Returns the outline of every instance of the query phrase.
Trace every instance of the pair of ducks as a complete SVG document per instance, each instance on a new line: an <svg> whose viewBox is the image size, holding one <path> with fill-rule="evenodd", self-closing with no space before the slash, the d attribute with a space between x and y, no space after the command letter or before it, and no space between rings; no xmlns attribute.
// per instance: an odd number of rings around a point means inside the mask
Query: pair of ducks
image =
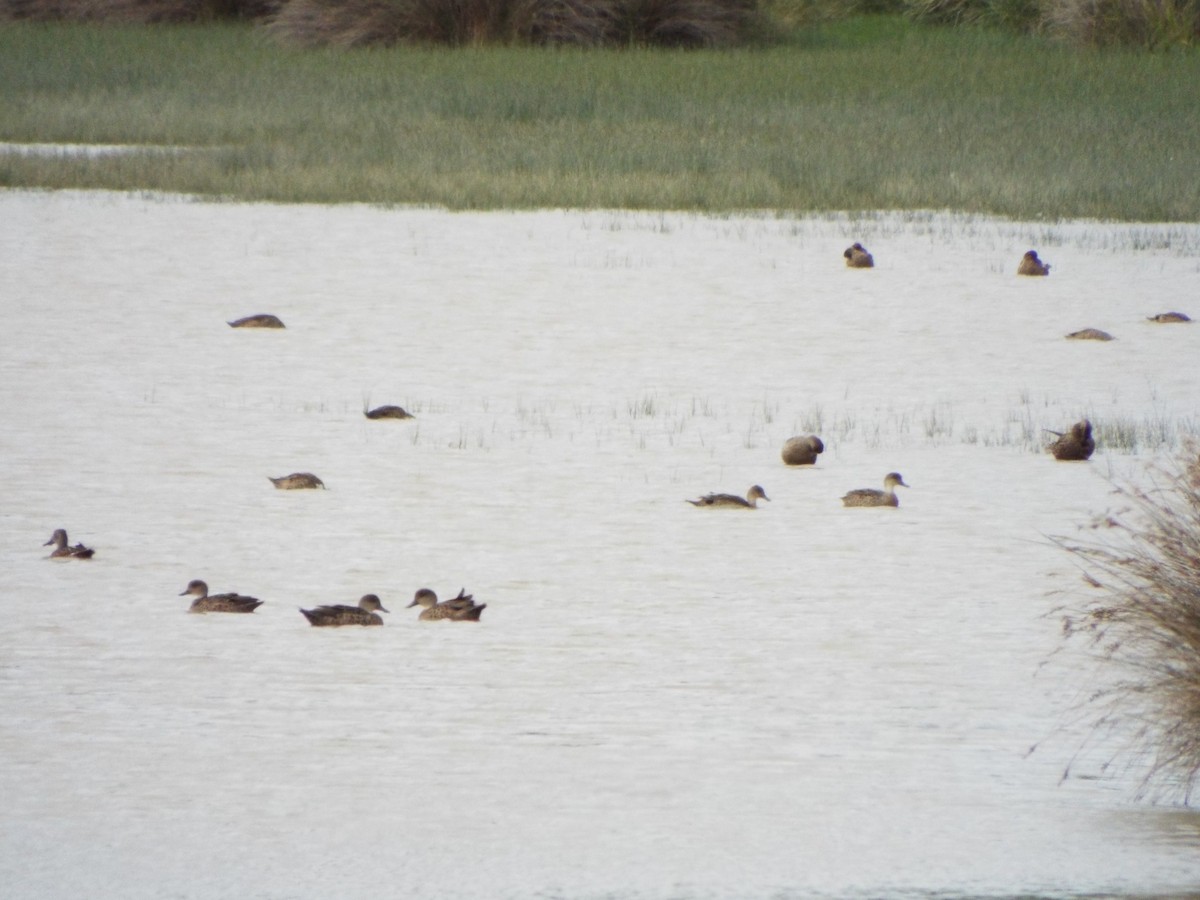
<svg viewBox="0 0 1200 900"><path fill-rule="evenodd" d="M1087 328L1067 334L1065 338L1073 340L1087 340L1108 341L1115 340L1112 335L1100 329L1092 328ZM1182 323L1192 322L1189 316L1183 313L1171 311L1146 317L1148 321L1161 324Z"/></svg>
<svg viewBox="0 0 1200 900"><path fill-rule="evenodd" d="M1035 250L1029 250L1023 256L1018 266L1017 274L1027 276L1048 276L1051 266L1040 260ZM857 242L843 252L847 267L856 268L870 268L874 266L873 256L861 243Z"/></svg>
<svg viewBox="0 0 1200 900"><path fill-rule="evenodd" d="M899 501L894 489L899 486L909 487L898 472L890 472L884 477L884 490L867 488L853 490L841 497L845 507L899 507ZM752 485L745 498L732 494L712 493L688 502L697 507L716 507L757 508L757 499L770 501L761 485Z"/></svg>
<svg viewBox="0 0 1200 900"><path fill-rule="evenodd" d="M369 626L382 625L383 621L377 612L389 612L376 594L367 594L362 597L357 606L341 605L322 605L313 609L300 611L313 626L332 627L351 625ZM478 604L463 590L455 597L440 603L435 592L427 588L419 589L408 607L423 606L418 620L478 621L487 604ZM254 597L232 593L209 595L207 584L201 580L192 580L180 595L195 597L188 612L202 614L213 612L236 613L252 613L264 602Z"/></svg>
<svg viewBox="0 0 1200 900"><path fill-rule="evenodd" d="M299 610L313 626L336 627L348 625L370 626L384 624L375 611L387 612L377 595L367 594L361 598L357 607L345 605L323 605L310 610ZM478 621L487 604L479 604L462 588L456 597L439 602L435 592L427 587L417 590L413 600L406 608L423 607L417 620Z"/></svg>
<svg viewBox="0 0 1200 900"><path fill-rule="evenodd" d="M357 607L342 605L327 605L300 611L313 626L337 627L348 625L370 626L384 624L375 611L389 612L375 594L367 594L361 598ZM452 621L479 621L486 604L479 604L462 588L456 597L439 602L435 592L427 587L416 591L413 601L405 608L422 607L418 620L431 621L441 620Z"/></svg>

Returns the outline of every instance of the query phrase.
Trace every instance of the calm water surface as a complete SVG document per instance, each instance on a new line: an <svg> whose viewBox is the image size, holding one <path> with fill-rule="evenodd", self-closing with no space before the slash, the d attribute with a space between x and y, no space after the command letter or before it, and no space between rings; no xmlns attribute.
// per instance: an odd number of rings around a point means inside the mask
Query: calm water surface
<svg viewBox="0 0 1200 900"><path fill-rule="evenodd" d="M563 212L455 214L435 210L253 206L107 194L0 192L1 410L0 584L7 614L0 658L0 870L5 897L897 897L1176 893L1200 888L1200 820L1193 811L1133 800L1140 771L1101 772L1097 755L1060 780L1085 733L1070 711L1102 674L1085 658L1057 655L1056 605L1084 588L1074 565L1047 542L1114 504L1109 478L1134 478L1200 428L1200 326L1153 326L1144 317L1174 308L1200 319L1200 227L1011 223L934 214L808 219ZM1082 464L1058 464L1037 449L1047 434L1083 417L1127 424L1132 438ZM405 605L421 585L451 595L464 585L489 606L480 625L421 624ZM312 630L296 607L353 601L375 591L391 610L383 629ZM180 592L192 577L266 601L254 616L188 616ZM845 490L878 485L891 469L911 483L898 510L843 510ZM772 499L756 512L697 510L682 501L712 490L740 492L760 482ZM817 467L787 470L777 455L786 437L812 429L829 445ZM91 563L50 563L41 544L57 526L98 550ZM329 491L275 492L266 476L315 471ZM258 311L280 315L284 332L233 331L224 322ZM1017 279L1016 262L1031 245L1055 266L1048 279ZM860 239L877 255L875 271L846 271L840 251ZM415 420L368 422L362 408L401 403ZM1089 325L1115 334L1112 343L1064 342L1063 334Z"/></svg>

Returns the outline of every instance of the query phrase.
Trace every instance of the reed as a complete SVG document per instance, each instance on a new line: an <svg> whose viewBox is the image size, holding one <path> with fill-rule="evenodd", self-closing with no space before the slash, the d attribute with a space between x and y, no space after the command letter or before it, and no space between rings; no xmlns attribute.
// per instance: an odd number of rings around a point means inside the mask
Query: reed
<svg viewBox="0 0 1200 900"><path fill-rule="evenodd" d="M1192 221L1200 202L1200 118L1194 114L1200 55L1093 54L978 30L920 28L893 16L816 27L806 43L755 50L553 50L505 46L344 51L278 46L260 29L228 24L140 27L13 23L0 31L0 141L169 144L189 148L187 153L76 159L0 155L0 185L60 188L144 189L270 201L434 204L459 209L550 207L792 211L947 208L1033 219L1089 217L1151 221Z"/></svg>
<svg viewBox="0 0 1200 900"><path fill-rule="evenodd" d="M1189 801L1200 777L1200 443L1191 441L1173 468L1154 470L1149 487L1117 486L1123 510L1096 518L1091 539L1060 538L1056 542L1077 560L1094 595L1081 604L1062 611L1064 642L1081 642L1104 663L1112 678L1088 698L1087 711L1092 721L1087 746L1104 744L1119 735L1122 743L1105 752L1105 770L1121 762L1142 768L1141 795L1152 792Z"/></svg>

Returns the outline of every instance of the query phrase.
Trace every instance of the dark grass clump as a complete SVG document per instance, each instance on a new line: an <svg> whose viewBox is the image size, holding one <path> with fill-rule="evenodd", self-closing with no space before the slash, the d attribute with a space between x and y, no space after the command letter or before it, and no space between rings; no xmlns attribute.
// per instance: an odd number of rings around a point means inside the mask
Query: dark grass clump
<svg viewBox="0 0 1200 900"><path fill-rule="evenodd" d="M1086 541L1058 538L1056 542L1080 561L1088 584L1097 592L1092 600L1062 611L1064 642L1081 641L1102 660L1111 678L1088 699L1084 714L1092 726L1085 746L1092 751L1119 736L1123 743L1111 751L1105 748L1105 770L1122 760L1145 772L1138 793L1177 797L1189 804L1200 775L1200 445L1192 442L1172 470L1156 468L1149 488L1117 487L1125 506L1121 511L1098 518L1092 528L1097 537Z"/></svg>
<svg viewBox="0 0 1200 900"><path fill-rule="evenodd" d="M401 43L450 45L513 44L585 46L589 47L648 46L696 48L729 47L745 42L761 24L756 0L286 0L267 26L279 38L306 46L388 46Z"/></svg>

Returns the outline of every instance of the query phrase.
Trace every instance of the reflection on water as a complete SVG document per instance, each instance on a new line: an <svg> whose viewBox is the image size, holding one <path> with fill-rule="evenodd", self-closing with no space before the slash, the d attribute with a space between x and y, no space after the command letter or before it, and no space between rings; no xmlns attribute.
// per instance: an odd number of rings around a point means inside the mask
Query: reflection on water
<svg viewBox="0 0 1200 900"><path fill-rule="evenodd" d="M0 464L5 478L0 575L9 618L0 664L0 875L9 896L831 897L1179 893L1200 883L1195 814L1133 803L1138 773L1057 782L1083 735L1060 727L1093 674L1083 661L1038 669L1058 640L1052 591L1087 589L1043 536L1069 531L1112 502L1106 476L1127 477L1196 428L1196 327L1155 327L1144 316L1191 306L1200 269L1200 227L1026 225L932 215L790 220L597 213L452 214L431 210L246 206L108 194L0 193L0 273L7 313L0 367ZM1083 417L1132 425L1127 444L1102 446L1089 464L1059 464L1036 450L1045 433ZM392 610L383 629L310 629L297 607L354 601L370 591ZM462 586L489 605L480 624L419 624L407 603L421 585L452 597ZM188 616L180 591L194 578L266 601L251 616ZM897 510L842 509L839 497L897 469L911 485ZM694 509L684 499L760 483L772 500L757 511ZM828 446L815 468L785 469L778 454L788 436L818 430ZM49 563L41 546L56 526L98 551L90 562ZM1012 273L1029 245L1055 266L1051 278L1021 281ZM267 476L313 471L328 491L275 491ZM280 315L287 330L245 333L224 322L261 311ZM856 239L873 249L875 270L847 271L840 253ZM363 407L402 404L416 419L368 421ZM1062 339L1084 326L1116 335L1104 345Z"/></svg>

